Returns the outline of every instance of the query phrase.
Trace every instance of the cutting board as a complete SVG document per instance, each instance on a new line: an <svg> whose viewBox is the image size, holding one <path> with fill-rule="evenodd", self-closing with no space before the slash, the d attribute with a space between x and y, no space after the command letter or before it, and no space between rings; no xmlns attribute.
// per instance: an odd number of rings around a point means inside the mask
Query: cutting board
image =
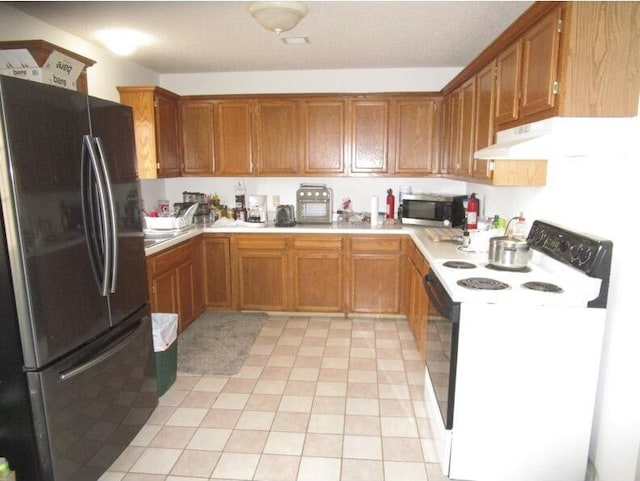
<svg viewBox="0 0 640 481"><path fill-rule="evenodd" d="M425 230L428 236L431 240L436 242L445 241L451 241L457 238L461 238L463 234L463 230L455 228L433 227L426 227Z"/></svg>

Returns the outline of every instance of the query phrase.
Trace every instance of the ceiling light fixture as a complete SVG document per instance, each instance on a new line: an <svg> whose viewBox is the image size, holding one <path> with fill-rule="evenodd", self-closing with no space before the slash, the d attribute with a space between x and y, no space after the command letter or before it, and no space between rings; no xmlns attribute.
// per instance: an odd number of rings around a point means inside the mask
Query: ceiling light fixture
<svg viewBox="0 0 640 481"><path fill-rule="evenodd" d="M153 43L153 37L138 31L126 28L115 28L113 29L105 29L96 31L95 35L111 52L117 55L124 56L131 55L137 48Z"/></svg>
<svg viewBox="0 0 640 481"><path fill-rule="evenodd" d="M248 7L248 11L258 22L264 28L277 34L293 29L308 12L308 8L304 3L295 1L261 1L252 3Z"/></svg>

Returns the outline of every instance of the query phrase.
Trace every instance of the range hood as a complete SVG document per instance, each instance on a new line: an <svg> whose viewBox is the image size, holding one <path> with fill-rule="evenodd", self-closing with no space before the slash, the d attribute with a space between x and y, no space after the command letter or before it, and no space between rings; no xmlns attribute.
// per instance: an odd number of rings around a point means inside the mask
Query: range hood
<svg viewBox="0 0 640 481"><path fill-rule="evenodd" d="M495 144L474 152L474 158L490 160L545 160L554 156L577 157L585 157L597 154L618 154L632 151L632 144L638 145L637 134L631 135L634 124L638 126L638 118L594 118L555 117L498 132Z"/></svg>

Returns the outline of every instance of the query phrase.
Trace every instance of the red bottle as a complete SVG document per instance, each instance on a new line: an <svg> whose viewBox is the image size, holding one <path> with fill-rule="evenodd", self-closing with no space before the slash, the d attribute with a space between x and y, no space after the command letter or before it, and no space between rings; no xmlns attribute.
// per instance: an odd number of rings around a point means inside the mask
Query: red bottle
<svg viewBox="0 0 640 481"><path fill-rule="evenodd" d="M394 217L395 203L395 198L392 192L392 188L387 190L386 205L386 218L389 219L393 219Z"/></svg>
<svg viewBox="0 0 640 481"><path fill-rule="evenodd" d="M477 220L479 209L479 202L477 198L475 193L472 193L468 199L467 210L467 229L470 230L477 229Z"/></svg>

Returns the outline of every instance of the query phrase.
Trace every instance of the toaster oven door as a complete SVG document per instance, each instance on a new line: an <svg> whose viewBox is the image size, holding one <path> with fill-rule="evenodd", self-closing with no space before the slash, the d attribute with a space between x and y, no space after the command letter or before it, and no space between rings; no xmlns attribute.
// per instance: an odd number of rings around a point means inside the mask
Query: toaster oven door
<svg viewBox="0 0 640 481"><path fill-rule="evenodd" d="M331 210L330 203L326 201L299 200L297 205L298 217L298 223L312 223L327 224L331 223Z"/></svg>

